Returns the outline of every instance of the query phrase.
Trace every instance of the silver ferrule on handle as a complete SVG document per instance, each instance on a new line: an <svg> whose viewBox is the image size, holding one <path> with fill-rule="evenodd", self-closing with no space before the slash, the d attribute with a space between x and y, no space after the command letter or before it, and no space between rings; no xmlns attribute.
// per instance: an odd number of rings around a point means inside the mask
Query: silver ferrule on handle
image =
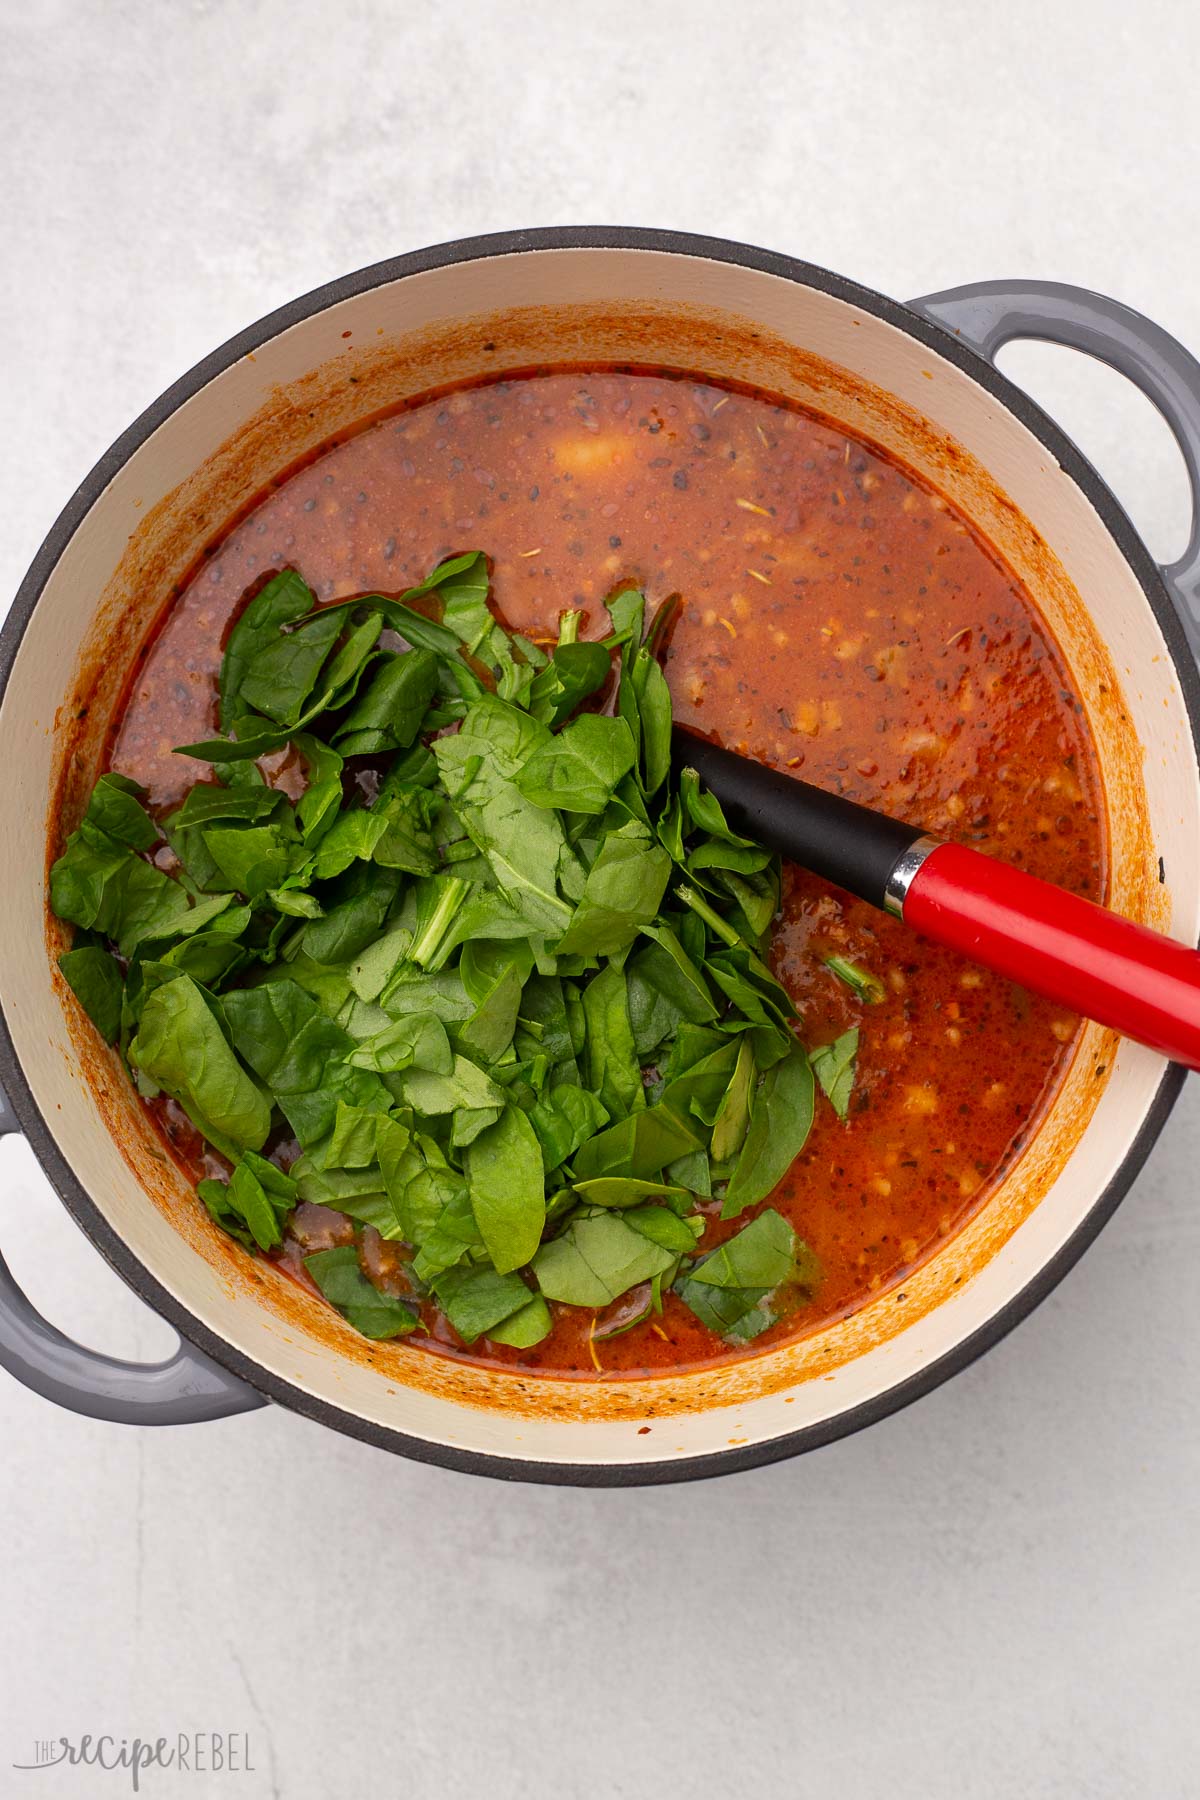
<svg viewBox="0 0 1200 1800"><path fill-rule="evenodd" d="M927 857L942 844L943 840L933 835L927 834L917 839L904 850L894 866L887 880L884 897L884 909L898 920L903 918L905 902L912 883Z"/></svg>

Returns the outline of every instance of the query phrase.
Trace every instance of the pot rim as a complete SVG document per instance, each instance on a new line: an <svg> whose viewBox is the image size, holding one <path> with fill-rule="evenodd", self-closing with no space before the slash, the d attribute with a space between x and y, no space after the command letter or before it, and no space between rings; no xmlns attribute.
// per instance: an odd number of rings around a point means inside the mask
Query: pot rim
<svg viewBox="0 0 1200 1800"><path fill-rule="evenodd" d="M229 339L166 388L102 455L55 519L19 587L0 633L0 703L4 697L19 645L51 573L86 516L124 464L178 408L237 361L279 334L342 301L412 275L484 258L540 251L591 249L657 252L740 265L823 292L875 316L929 347L985 389L1039 440L1090 502L1136 578L1163 634L1185 703L1192 737L1200 756L1200 674L1160 571L1109 486L1066 434L1032 399L954 334L906 306L852 280L785 254L706 235L649 228L590 226L507 231L459 239L383 260L320 286L274 310ZM315 1397L256 1363L209 1329L160 1284L99 1211L59 1148L24 1077L0 999L0 1085L41 1165L70 1215L125 1282L184 1338L267 1397L310 1419L409 1459L494 1478L576 1486L632 1487L708 1478L774 1463L856 1433L929 1393L997 1343L1059 1284L1114 1213L1148 1156L1182 1087L1185 1070L1168 1063L1145 1116L1115 1173L1070 1236L1027 1284L975 1331L925 1369L844 1413L758 1444L655 1463L583 1463L523 1459L461 1449L384 1427Z"/></svg>

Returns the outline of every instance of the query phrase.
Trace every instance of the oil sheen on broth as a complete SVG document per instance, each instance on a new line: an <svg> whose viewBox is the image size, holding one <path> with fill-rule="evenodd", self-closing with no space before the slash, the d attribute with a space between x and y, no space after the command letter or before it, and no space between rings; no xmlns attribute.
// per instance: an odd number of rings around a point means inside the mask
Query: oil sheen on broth
<svg viewBox="0 0 1200 1800"><path fill-rule="evenodd" d="M584 607L588 636L606 632L605 595L625 580L643 587L651 606L675 590L685 601L666 664L677 717L730 746L938 832L953 835L1094 899L1105 890L1105 829L1095 754L1072 678L1027 592L950 505L892 462L818 418L766 395L663 372L577 368L533 373L435 396L375 422L287 475L216 545L175 601L132 684L110 762L145 785L157 810L176 804L204 767L172 755L172 746L211 735L221 642L242 595L268 571L294 564L325 601L370 591L401 593L447 554L480 547L493 558L493 604L510 627L552 641L562 609ZM1070 1056L1079 1021L1000 978L978 970L819 879L789 867L772 960L803 1012L802 1036L811 1048L858 1023L862 1039L851 1115L844 1125L822 1101L806 1148L772 1199L819 1258L823 1277L810 1305L756 1341L756 1354L854 1309L921 1260L974 1210L1035 1129ZM670 1294L662 1317L600 1345L606 1376L713 1362L734 1354ZM482 1342L467 1354L449 1332L413 1340L441 1353L594 1377L586 1320L563 1316L544 1342L523 1353ZM841 953L879 976L884 998L865 1006L822 963ZM155 1114L180 1162L196 1175L203 1147L172 1102ZM275 758L271 778L294 790L299 765ZM284 1263L299 1271L297 1246L286 1245Z"/></svg>

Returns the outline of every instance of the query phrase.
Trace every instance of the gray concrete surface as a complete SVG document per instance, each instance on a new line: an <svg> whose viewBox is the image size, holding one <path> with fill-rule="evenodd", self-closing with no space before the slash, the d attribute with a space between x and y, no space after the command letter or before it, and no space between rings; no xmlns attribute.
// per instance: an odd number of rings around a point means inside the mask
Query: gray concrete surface
<svg viewBox="0 0 1200 1800"><path fill-rule="evenodd" d="M249 1732L253 1774L144 1776L144 1794L330 1797L400 1793L535 1799L732 1792L934 1800L1166 1799L1200 1793L1195 1727L1200 1621L1200 1213L1200 1090L1191 1088L1117 1219L1054 1298L986 1360L900 1417L807 1459L731 1480L628 1494L511 1488L405 1464L274 1410L188 1431L141 1433L69 1417L0 1378L0 1794L102 1797L129 1791L127 1775L10 1769L58 1733ZM117 432L178 372L247 321L321 280L396 251L488 228L577 221L661 224L730 235L792 251L901 296L996 274L1082 281L1121 296L1200 347L1194 87L1200 15L1179 5L1014 3L982 13L923 0L567 3L184 0L169 6L0 0L0 605L6 602L58 507ZM24 1144L0 1144L0 1245L49 1316L119 1354L161 1354L172 1335L128 1294L66 1219ZM1107 472L1160 555L1182 543L1187 506L1178 457L1145 402L1069 353L1022 350L1006 358Z"/></svg>

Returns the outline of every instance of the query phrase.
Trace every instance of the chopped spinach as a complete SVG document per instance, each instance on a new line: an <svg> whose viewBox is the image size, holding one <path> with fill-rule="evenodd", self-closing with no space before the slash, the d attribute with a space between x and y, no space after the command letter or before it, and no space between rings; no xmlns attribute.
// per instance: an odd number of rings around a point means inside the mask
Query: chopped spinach
<svg viewBox="0 0 1200 1800"><path fill-rule="evenodd" d="M355 1246L349 1245L317 1252L304 1258L305 1269L327 1299L362 1336L377 1340L389 1339L415 1330L420 1323L418 1313L398 1298L380 1290L362 1271Z"/></svg>
<svg viewBox="0 0 1200 1800"><path fill-rule="evenodd" d="M621 1214L609 1211L587 1212L576 1218L556 1237L541 1246L533 1261L533 1270L543 1295L552 1300L590 1308L604 1307L631 1288L672 1266L676 1253L654 1242L646 1233L637 1231Z"/></svg>
<svg viewBox="0 0 1200 1800"><path fill-rule="evenodd" d="M542 1152L532 1122L517 1106L505 1105L500 1117L472 1142L464 1158L475 1221L496 1270L503 1274L531 1262L540 1242L545 1223L544 1170Z"/></svg>
<svg viewBox="0 0 1200 1800"><path fill-rule="evenodd" d="M481 1335L492 1333L497 1326L526 1310L537 1298L516 1273L500 1273L485 1265L451 1268L435 1280L433 1286L439 1304L464 1342L469 1346ZM527 1343L536 1342L534 1338L526 1338Z"/></svg>
<svg viewBox="0 0 1200 1800"><path fill-rule="evenodd" d="M852 1028L832 1042L810 1052L812 1070L839 1118L846 1119L855 1079L857 1054L860 1035L858 1028Z"/></svg>
<svg viewBox="0 0 1200 1800"><path fill-rule="evenodd" d="M113 1043L120 1033L124 985L119 965L113 955L104 946L82 944L59 956L59 967L89 1017L107 1043Z"/></svg>
<svg viewBox="0 0 1200 1800"><path fill-rule="evenodd" d="M637 755L632 735L625 721L585 713L567 725L550 741L534 751L521 768L516 781L522 793L539 806L586 814L603 814L619 782L632 769Z"/></svg>
<svg viewBox="0 0 1200 1800"><path fill-rule="evenodd" d="M805 1052L797 1044L782 1061L769 1068L752 1100L749 1125L743 1145L727 1185L721 1215L726 1219L738 1216L748 1206L765 1199L780 1182L807 1139L813 1117L814 1095L812 1070Z"/></svg>
<svg viewBox="0 0 1200 1800"><path fill-rule="evenodd" d="M797 1245L794 1230L778 1212L769 1208L715 1250L693 1263L678 1279L674 1289L704 1325L737 1343L747 1342L778 1321L788 1309L789 1302L800 1303L807 1296L803 1286L814 1278L811 1260L803 1246ZM790 1284L799 1284L793 1296L779 1293Z"/></svg>
<svg viewBox="0 0 1200 1800"><path fill-rule="evenodd" d="M189 976L181 975L154 988L144 1002L137 1034L129 1045L130 1062L183 1105L198 1128L218 1147L261 1148L270 1130L271 1107L261 1090L244 1070L203 991Z"/></svg>
<svg viewBox="0 0 1200 1800"><path fill-rule="evenodd" d="M885 998L885 988L879 978L869 971L839 955L832 955L823 959L825 967L854 992L857 998L869 1004L878 1004Z"/></svg>
<svg viewBox="0 0 1200 1800"><path fill-rule="evenodd" d="M448 561L400 599L374 595L323 606L294 569L269 578L238 614L221 661L216 737L180 750L214 767L159 826L132 780L105 773L50 874L52 909L78 930L59 967L101 1036L119 1047L145 1096L171 1095L228 1166L227 1178L200 1181L198 1195L217 1225L254 1253L275 1254L290 1232L297 1204L333 1208L356 1240L304 1256L305 1270L328 1301L367 1338L415 1332L434 1309L461 1341L528 1350L552 1332L556 1308L600 1308L638 1292L595 1336L617 1336L659 1313L668 1289L717 1335L744 1343L802 1301L816 1275L790 1224L769 1207L705 1254L711 1215L731 1219L769 1199L804 1144L813 1114L814 1076L844 1119L854 1082L858 1029L806 1056L792 1000L764 957L781 890L778 863L734 831L692 770L670 777L671 702L659 658L679 602L668 601L644 633L645 597L630 587L612 595L604 643L579 642L580 613L565 612L551 655L506 630L489 610L487 558L475 551ZM291 743L307 784L294 804L256 761ZM370 1232L401 1248L403 1299L371 1279ZM826 965L866 1001L883 992L866 972L833 956ZM169 846L179 872L157 867Z"/></svg>

